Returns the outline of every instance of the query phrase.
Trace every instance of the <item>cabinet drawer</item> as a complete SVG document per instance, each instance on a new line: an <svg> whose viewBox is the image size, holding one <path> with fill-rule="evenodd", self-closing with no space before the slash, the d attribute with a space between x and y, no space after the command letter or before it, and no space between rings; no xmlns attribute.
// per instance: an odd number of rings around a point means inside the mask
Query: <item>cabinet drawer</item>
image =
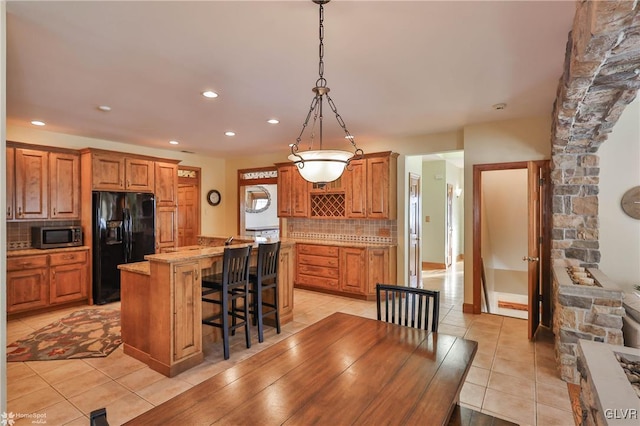
<svg viewBox="0 0 640 426"><path fill-rule="evenodd" d="M337 278L331 278L298 274L296 284L317 287L323 288L338 289L339 287L339 283Z"/></svg>
<svg viewBox="0 0 640 426"><path fill-rule="evenodd" d="M329 268L318 266L306 265L300 264L298 268L298 274L305 274L315 276L333 278L339 278L339 272L337 268Z"/></svg>
<svg viewBox="0 0 640 426"><path fill-rule="evenodd" d="M48 264L47 259L47 255L41 255L37 256L31 256L11 258L7 258L7 271L16 271L35 268L46 267Z"/></svg>
<svg viewBox="0 0 640 426"><path fill-rule="evenodd" d="M69 264L78 263L86 263L87 259L87 253L86 249L81 251L77 251L60 253L50 254L50 265L53 266Z"/></svg>
<svg viewBox="0 0 640 426"><path fill-rule="evenodd" d="M319 256L304 254L300 254L298 261L299 265L308 265L328 267L337 268L339 264L338 257L327 257Z"/></svg>
<svg viewBox="0 0 640 426"><path fill-rule="evenodd" d="M303 254L309 254L314 255L334 257L338 257L339 249L338 247L330 246L314 245L310 245L300 244L298 247L298 253Z"/></svg>

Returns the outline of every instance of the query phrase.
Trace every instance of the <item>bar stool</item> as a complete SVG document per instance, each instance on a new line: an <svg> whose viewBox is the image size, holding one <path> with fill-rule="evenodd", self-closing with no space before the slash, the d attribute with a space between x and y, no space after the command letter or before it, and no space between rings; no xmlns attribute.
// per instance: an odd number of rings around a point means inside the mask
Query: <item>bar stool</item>
<svg viewBox="0 0 640 426"><path fill-rule="evenodd" d="M244 326L246 338L246 347L250 349L249 314L249 260L252 247L228 248L224 249L222 273L202 277L202 302L215 304L220 306L220 311L202 320L203 324L216 327L222 329L224 359L229 359L229 333L234 334L236 329ZM228 321L231 316L231 325Z"/></svg>
<svg viewBox="0 0 640 426"><path fill-rule="evenodd" d="M258 245L258 257L256 267L250 268L249 280L251 284L249 291L252 295L251 312L254 326L257 323L259 343L263 342L263 318L273 314L275 318L276 328L278 335L281 331L278 304L278 277L279 263L280 241L273 243L263 243ZM273 302L265 301L263 293L268 290L273 290Z"/></svg>

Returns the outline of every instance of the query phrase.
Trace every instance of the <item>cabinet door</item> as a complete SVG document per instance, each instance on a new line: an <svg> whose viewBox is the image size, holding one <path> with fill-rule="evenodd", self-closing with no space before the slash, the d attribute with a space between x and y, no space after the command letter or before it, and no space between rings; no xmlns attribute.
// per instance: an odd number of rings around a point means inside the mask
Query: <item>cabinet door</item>
<svg viewBox="0 0 640 426"><path fill-rule="evenodd" d="M174 309L173 340L173 361L177 361L188 356L201 351L202 329L201 325L202 317L201 286L200 267L198 262L187 262L189 263L179 264L174 266Z"/></svg>
<svg viewBox="0 0 640 426"><path fill-rule="evenodd" d="M49 217L52 219L75 219L80 217L79 206L80 189L79 170L79 155L73 154L49 153L49 174L50 178Z"/></svg>
<svg viewBox="0 0 640 426"><path fill-rule="evenodd" d="M287 322L293 318L293 285L295 274L295 252L294 247L288 247L284 248L281 248L279 258L280 263L278 273L278 280L279 310L281 323Z"/></svg>
<svg viewBox="0 0 640 426"><path fill-rule="evenodd" d="M277 200L278 206L278 211L277 213L278 217L292 217L292 212L291 206L292 204L292 182L293 173L296 172L292 167L288 166L278 167L277 188L278 196Z"/></svg>
<svg viewBox="0 0 640 426"><path fill-rule="evenodd" d="M340 289L346 292L360 294L365 294L366 274L365 262L366 258L366 249L362 248L340 248Z"/></svg>
<svg viewBox="0 0 640 426"><path fill-rule="evenodd" d="M154 193L156 201L156 206L166 206L170 207L174 206L178 206L178 179L177 172L178 168L177 164L169 163L155 162L155 189Z"/></svg>
<svg viewBox="0 0 640 426"><path fill-rule="evenodd" d="M98 190L114 190L116 191L125 189L124 181L125 177L125 164L124 157L120 155L97 153L92 153L92 175L93 189Z"/></svg>
<svg viewBox="0 0 640 426"><path fill-rule="evenodd" d="M353 160L350 164L349 169L344 172L346 192L346 218L365 218L367 214L366 208L367 208L366 198L367 194L367 164L365 159L360 160Z"/></svg>
<svg viewBox="0 0 640 426"><path fill-rule="evenodd" d="M16 193L15 206L16 210L15 215L16 219L46 219L48 215L48 152L16 148L15 155L15 167L16 171L15 180Z"/></svg>
<svg viewBox="0 0 640 426"><path fill-rule="evenodd" d="M154 190L154 161L130 158L125 158L125 189L130 191L153 192Z"/></svg>
<svg viewBox="0 0 640 426"><path fill-rule="evenodd" d="M11 221L14 217L15 205L15 149L9 146L6 150L6 199L7 203L6 210L6 219Z"/></svg>
<svg viewBox="0 0 640 426"><path fill-rule="evenodd" d="M367 159L367 217L372 218L378 218L385 219L389 218L389 200L390 186L389 177L389 157L376 157Z"/></svg>
<svg viewBox="0 0 640 426"><path fill-rule="evenodd" d="M50 303L53 304L77 300L81 300L87 298L87 265L84 263L76 263L54 266L50 266Z"/></svg>
<svg viewBox="0 0 640 426"><path fill-rule="evenodd" d="M292 216L297 217L309 217L309 182L303 179L295 166L291 166L293 170L292 175Z"/></svg>
<svg viewBox="0 0 640 426"><path fill-rule="evenodd" d="M367 266L368 276L367 293L370 295L376 295L376 283L392 284L389 265L390 264L389 255L389 248L368 248L368 262Z"/></svg>
<svg viewBox="0 0 640 426"><path fill-rule="evenodd" d="M177 247L178 237L177 207L158 207L156 210L156 253L161 253L168 248L173 248Z"/></svg>
<svg viewBox="0 0 640 426"><path fill-rule="evenodd" d="M36 308L45 307L48 305L48 284L47 267L39 267L30 269L15 271L7 271L7 312L11 313L28 310Z"/></svg>

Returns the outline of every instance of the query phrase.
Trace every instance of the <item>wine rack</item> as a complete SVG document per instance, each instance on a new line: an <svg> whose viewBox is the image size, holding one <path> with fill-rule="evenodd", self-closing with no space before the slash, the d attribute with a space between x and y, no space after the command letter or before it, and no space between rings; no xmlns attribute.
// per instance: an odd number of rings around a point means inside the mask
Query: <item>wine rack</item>
<svg viewBox="0 0 640 426"><path fill-rule="evenodd" d="M327 194L311 194L311 217L338 217L345 218L345 193L329 193Z"/></svg>

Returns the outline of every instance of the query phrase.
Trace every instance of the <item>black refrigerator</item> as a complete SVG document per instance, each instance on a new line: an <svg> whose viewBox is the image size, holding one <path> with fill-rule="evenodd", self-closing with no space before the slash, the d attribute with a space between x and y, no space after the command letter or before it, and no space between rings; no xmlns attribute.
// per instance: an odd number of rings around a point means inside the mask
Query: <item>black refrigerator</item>
<svg viewBox="0 0 640 426"><path fill-rule="evenodd" d="M124 263L130 263L144 260L144 255L155 253L155 200L152 193L100 192L93 192L93 300L95 304L103 304L120 300L120 271L117 266Z"/></svg>

